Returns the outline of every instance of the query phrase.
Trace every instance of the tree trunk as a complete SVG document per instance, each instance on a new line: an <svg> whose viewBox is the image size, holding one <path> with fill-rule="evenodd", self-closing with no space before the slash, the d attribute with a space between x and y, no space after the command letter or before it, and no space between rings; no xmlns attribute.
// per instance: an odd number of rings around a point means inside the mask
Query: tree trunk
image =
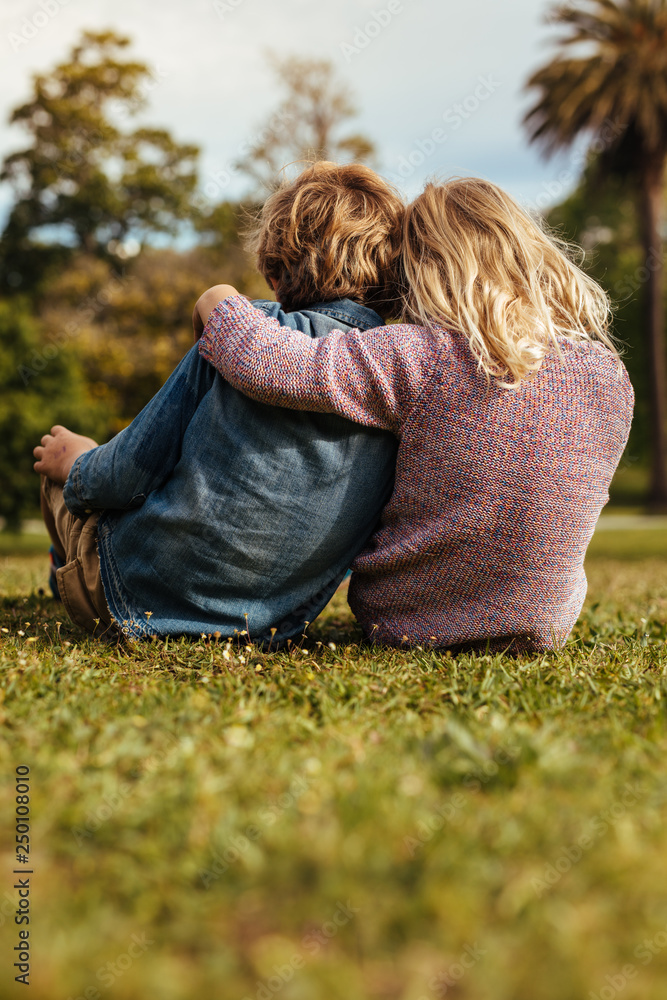
<svg viewBox="0 0 667 1000"><path fill-rule="evenodd" d="M659 156L648 160L641 174L641 226L646 269L648 273L645 301L645 320L649 354L648 361L651 446L651 475L649 497L649 505L653 511L667 511L667 369L664 328L663 281L664 268L662 239L660 228L661 222L665 157Z"/></svg>
<svg viewBox="0 0 667 1000"><path fill-rule="evenodd" d="M82 234L81 241L85 253L91 256L95 254L97 247L97 243L93 232L88 231Z"/></svg>

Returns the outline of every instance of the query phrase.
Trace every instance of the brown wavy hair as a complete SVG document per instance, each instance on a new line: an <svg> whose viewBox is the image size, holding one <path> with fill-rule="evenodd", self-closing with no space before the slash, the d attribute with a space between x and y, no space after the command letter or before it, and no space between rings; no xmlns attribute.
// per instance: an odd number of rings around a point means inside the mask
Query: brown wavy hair
<svg viewBox="0 0 667 1000"><path fill-rule="evenodd" d="M489 182L475 178L459 178L440 184L430 183L405 211L403 246L404 294L402 321L457 331L466 336L481 373L496 380L505 388L515 387L538 370L545 356L552 351L560 354L559 340L587 342L619 354L609 330L611 316L609 299L603 289L578 266L574 259L581 251L549 232L504 191Z"/></svg>
<svg viewBox="0 0 667 1000"><path fill-rule="evenodd" d="M246 247L256 255L259 270L268 282L276 281L276 295L285 310L291 311L317 303L349 298L374 309L384 318L396 316L401 307L398 287L404 203L396 190L370 168L359 164L341 165L326 161L318 161L309 166L291 183L284 185L268 198L246 236Z"/></svg>

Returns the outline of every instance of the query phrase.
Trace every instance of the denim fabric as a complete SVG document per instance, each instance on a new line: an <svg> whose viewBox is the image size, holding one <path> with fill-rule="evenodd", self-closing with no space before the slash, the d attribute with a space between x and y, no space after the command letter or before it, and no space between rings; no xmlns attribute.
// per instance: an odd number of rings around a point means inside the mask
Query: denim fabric
<svg viewBox="0 0 667 1000"><path fill-rule="evenodd" d="M392 491L397 442L390 433L361 427L337 416L290 411L254 402L233 389L200 355L196 344L133 423L108 443L81 456L71 470L63 493L69 510L80 517L101 509L98 541L102 579L109 609L128 637L221 632L225 637L247 628L252 640L277 644L298 635L321 612L373 530ZM378 314L347 299L286 315L275 302L256 303L284 325L318 338L336 329L369 329L383 324Z"/></svg>

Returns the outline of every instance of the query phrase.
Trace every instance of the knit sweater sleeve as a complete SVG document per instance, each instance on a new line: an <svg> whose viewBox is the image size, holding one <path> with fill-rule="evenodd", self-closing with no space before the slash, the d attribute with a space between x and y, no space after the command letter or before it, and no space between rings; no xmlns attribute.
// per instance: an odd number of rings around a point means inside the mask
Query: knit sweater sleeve
<svg viewBox="0 0 667 1000"><path fill-rule="evenodd" d="M219 303L211 314L200 342L200 353L237 389L259 401L292 409L335 413L361 424L391 431L400 437L400 428L421 390L432 366L435 353L430 334L418 327L392 326L365 331L334 331L326 337L314 339L284 327L241 297L234 296Z"/></svg>

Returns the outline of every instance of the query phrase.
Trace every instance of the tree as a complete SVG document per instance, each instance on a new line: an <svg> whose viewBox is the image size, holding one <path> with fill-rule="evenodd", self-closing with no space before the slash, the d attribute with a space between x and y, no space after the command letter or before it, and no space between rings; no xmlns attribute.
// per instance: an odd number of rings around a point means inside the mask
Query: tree
<svg viewBox="0 0 667 1000"><path fill-rule="evenodd" d="M375 152L373 142L358 133L340 135L341 126L357 113L347 87L337 81L334 65L329 61L290 57L281 60L274 56L271 61L279 88L285 92L282 100L253 138L246 143L247 151L234 166L249 177L254 186L254 193L261 197L277 186L280 173L285 166L297 161L332 160L339 162L370 162Z"/></svg>
<svg viewBox="0 0 667 1000"><path fill-rule="evenodd" d="M78 249L102 256L122 255L124 241L131 237L140 244L150 232L174 232L181 221L190 215L190 199L197 182L198 147L176 143L167 131L151 127L125 131L120 125L145 105L147 88L155 78L144 63L121 58L130 40L111 31L84 33L66 60L48 73L34 76L31 100L15 109L10 122L20 124L31 134L31 145L5 158L0 178L13 184L17 198L3 235L0 261L7 276L5 290L30 290L52 263L61 263Z"/></svg>
<svg viewBox="0 0 667 1000"><path fill-rule="evenodd" d="M226 280L254 298L268 295L264 280L252 269L237 243L230 248L226 242L217 246L200 246L184 251L150 246L120 267L87 253L74 254L65 270L49 279L39 300L39 326L76 354L78 367L83 375L90 398L101 406L105 418L99 441L104 441L128 424L159 389L192 344L192 307L205 288Z"/></svg>
<svg viewBox="0 0 667 1000"><path fill-rule="evenodd" d="M540 94L524 118L531 140L540 143L548 154L570 146L582 133L593 137L602 151L598 159L601 171L634 180L639 191L638 210L644 260L648 273L645 298L645 329L648 343L652 455L649 502L654 509L667 509L667 367L664 335L662 217L665 165L667 158L667 0L584 0L578 5L555 6L550 19L569 29L559 40L559 54L530 77L527 88Z"/></svg>
<svg viewBox="0 0 667 1000"><path fill-rule="evenodd" d="M31 511L35 513L39 506L39 479L32 469L33 460L32 449L54 423L64 423L76 430L95 436L103 427L100 408L88 395L83 379L79 360L63 338L43 339L38 323L28 314L26 303L15 296L12 302L0 302L0 470L3 485L0 494L0 513L10 530L18 530L23 516Z"/></svg>
<svg viewBox="0 0 667 1000"><path fill-rule="evenodd" d="M576 189L561 203L548 210L547 222L565 237L583 247L586 253L582 266L609 294L614 305L614 331L627 348L624 358L635 392L636 402L629 442L613 484L612 498L618 502L637 504L646 494L646 475L650 461L651 428L649 408L649 370L648 343L643 331L642 300L648 271L645 267L637 216L637 193L635 183L612 175L601 180L598 164L592 156Z"/></svg>

